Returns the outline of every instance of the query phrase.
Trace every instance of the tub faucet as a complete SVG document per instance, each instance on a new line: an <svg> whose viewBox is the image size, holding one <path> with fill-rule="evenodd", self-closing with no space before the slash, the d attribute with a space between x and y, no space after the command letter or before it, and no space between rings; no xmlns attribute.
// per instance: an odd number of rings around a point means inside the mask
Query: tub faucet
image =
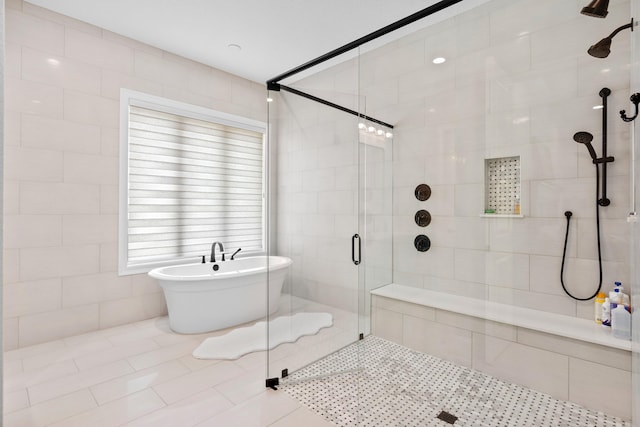
<svg viewBox="0 0 640 427"><path fill-rule="evenodd" d="M224 248L221 242L217 241L212 244L211 252L211 256L210 258L211 262L216 263L215 252L216 245L219 245L219 248L222 255L222 261L225 261Z"/></svg>

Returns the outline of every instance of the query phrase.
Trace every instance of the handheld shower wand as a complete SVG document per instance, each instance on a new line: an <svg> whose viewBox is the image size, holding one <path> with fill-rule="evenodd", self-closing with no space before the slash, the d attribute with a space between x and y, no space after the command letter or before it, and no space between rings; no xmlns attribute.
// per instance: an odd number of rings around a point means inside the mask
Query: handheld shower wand
<svg viewBox="0 0 640 427"><path fill-rule="evenodd" d="M593 135L591 133L583 131L575 133L573 137L574 141L585 145L588 150L593 161L595 163L597 159L596 153L591 143L593 139Z"/></svg>
<svg viewBox="0 0 640 427"><path fill-rule="evenodd" d="M611 94L611 90L607 88L602 88L599 94L602 98L603 111L602 122L602 157L598 158L594 148L591 143L593 139L593 135L588 132L582 131L575 133L573 137L574 141L585 145L596 168L596 215L597 243L599 267L599 283L596 291L591 296L584 298L577 297L570 293L566 287L564 281L564 271L566 255L572 212L567 210L564 214L566 218L566 229L560 276L561 285L566 294L575 300L586 301L595 297L601 291L603 274L602 265L600 229L600 207L610 205L610 201L606 196L606 164L614 161L614 157L607 157L607 97ZM602 164L602 195L600 192L601 181L600 168Z"/></svg>

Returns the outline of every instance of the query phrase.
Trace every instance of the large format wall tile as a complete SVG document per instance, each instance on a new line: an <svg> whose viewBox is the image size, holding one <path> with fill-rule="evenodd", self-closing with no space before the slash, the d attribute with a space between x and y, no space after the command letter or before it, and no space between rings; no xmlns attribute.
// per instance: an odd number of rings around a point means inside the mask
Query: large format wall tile
<svg viewBox="0 0 640 427"><path fill-rule="evenodd" d="M569 381L569 399L585 406L607 413L615 414L625 419L631 419L632 415L631 396L631 376L629 371L604 366L591 362L570 357L569 366L570 370ZM613 398L605 398L601 396L610 396Z"/></svg>
<svg viewBox="0 0 640 427"><path fill-rule="evenodd" d="M20 346L27 346L63 337L80 334L98 329L99 323L99 314L98 305L94 304L65 309L21 316L19 328L19 342Z"/></svg>
<svg viewBox="0 0 640 427"><path fill-rule="evenodd" d="M569 358L563 355L526 346L486 335L474 334L473 347L473 368L500 378L547 393L557 398L566 400L569 398L567 388L569 376ZM539 374L545 371L545 375Z"/></svg>
<svg viewBox="0 0 640 427"><path fill-rule="evenodd" d="M456 363L463 366L472 367L472 333L467 330L448 325L440 324L436 327L434 322L405 315L403 325L403 339L402 344L409 348L424 352Z"/></svg>
<svg viewBox="0 0 640 427"><path fill-rule="evenodd" d="M598 278L594 205L595 171L588 152L571 138L575 132L583 130L593 134L596 151L600 150L602 111L592 108L602 102L598 90L608 85L613 91L609 103L627 102L629 87L629 33L618 34L614 51L605 62L585 54L593 34L608 34L611 30L604 21L580 16L581 6L570 2L548 9L528 0L491 2L412 34L397 42L406 47L425 43L424 65L392 73L392 68L381 65L388 57L389 46L363 54L359 62L365 81L358 92L368 98L366 106L398 126L394 131L394 282L477 297L569 315L590 317L586 304L576 304L564 296L559 281L567 209L574 213L568 246L565 279L571 289L580 295L589 293ZM629 204L629 127L609 117L608 150L617 160L608 166L610 207L602 208L603 285L607 291L614 280L629 281L629 229L625 219ZM481 218L485 202L484 160L488 158L521 156L521 219ZM432 240L431 251L417 255L411 244L414 236L424 231ZM411 221L417 209L428 209L434 217L431 226L421 230ZM432 186L432 199L418 203L411 192L422 181ZM629 1L620 0L609 14L624 22L629 14ZM429 62L436 51L448 60L440 68ZM454 265L443 257L443 248L454 249ZM376 74L377 68L386 70L384 79ZM400 84L394 93L392 79ZM452 86L447 73L454 75Z"/></svg>
<svg viewBox="0 0 640 427"><path fill-rule="evenodd" d="M10 285L5 289L4 332L5 348L14 348L166 314L163 295L155 282L130 276L117 276L120 133L120 89L124 87L158 96L176 96L178 101L195 101L198 105L266 122L264 86L174 55L25 2L15 0L8 4L6 16L7 60L5 85L7 125L4 182L5 267L3 281ZM320 178L308 182L314 186L325 185Z"/></svg>

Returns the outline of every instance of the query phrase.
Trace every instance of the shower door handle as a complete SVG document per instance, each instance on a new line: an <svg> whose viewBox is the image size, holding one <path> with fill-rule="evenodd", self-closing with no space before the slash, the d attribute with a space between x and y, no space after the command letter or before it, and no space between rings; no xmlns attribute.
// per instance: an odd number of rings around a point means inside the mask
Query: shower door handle
<svg viewBox="0 0 640 427"><path fill-rule="evenodd" d="M359 265L361 261L361 239L360 237L357 233L352 236L352 261L355 265ZM357 240L357 261L356 258L356 238Z"/></svg>

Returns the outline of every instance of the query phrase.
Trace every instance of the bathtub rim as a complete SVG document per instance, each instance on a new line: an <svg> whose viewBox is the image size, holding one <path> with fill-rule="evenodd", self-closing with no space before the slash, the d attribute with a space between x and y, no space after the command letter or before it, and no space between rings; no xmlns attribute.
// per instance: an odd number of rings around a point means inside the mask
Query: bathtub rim
<svg viewBox="0 0 640 427"><path fill-rule="evenodd" d="M230 280L237 278L262 274L279 270L289 267L293 262L291 258L283 256L270 255L270 256L263 255L237 259L238 262L254 259L264 259L268 258L277 260L279 262L273 263L269 262L267 270L267 265L260 265L247 271L229 272L226 274L214 273L194 275L174 275L165 273L165 270L169 270L177 268L182 268L192 266L201 266L202 263L175 264L154 268L146 274L159 281L176 282L217 281ZM222 264L223 262L215 263L204 263L208 265ZM223 261L226 263L235 261Z"/></svg>

